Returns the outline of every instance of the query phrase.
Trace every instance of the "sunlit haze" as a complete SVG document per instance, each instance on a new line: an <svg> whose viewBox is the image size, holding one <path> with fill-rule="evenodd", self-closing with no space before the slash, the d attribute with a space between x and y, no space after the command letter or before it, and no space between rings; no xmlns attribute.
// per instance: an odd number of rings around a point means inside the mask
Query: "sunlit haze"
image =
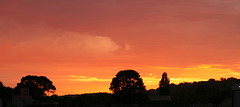
<svg viewBox="0 0 240 107"><path fill-rule="evenodd" d="M186 0L175 0L171 1L167 0L0 0L0 80L4 85L14 88L19 83L21 78L27 75L43 75L50 79L57 88L56 92L58 95L103 92L110 92L109 89L112 78L121 70L130 69L136 70L141 76L147 89L157 89L163 72L167 72L170 82L176 84L183 82L206 81L211 78L218 79L232 77L240 78L240 20L240 1L232 0L196 0L192 1Z"/></svg>

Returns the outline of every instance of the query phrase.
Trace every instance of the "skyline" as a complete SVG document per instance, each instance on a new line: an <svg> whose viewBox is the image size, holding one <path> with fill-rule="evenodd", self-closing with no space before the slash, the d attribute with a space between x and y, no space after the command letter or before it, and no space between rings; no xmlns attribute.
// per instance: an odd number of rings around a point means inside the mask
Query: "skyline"
<svg viewBox="0 0 240 107"><path fill-rule="evenodd" d="M20 81L21 77L28 75L42 75L49 78L57 88L57 94L61 95L66 94L74 94L98 92L110 92L109 88L111 80L120 70L131 69L135 70L140 73L147 89L157 88L163 72L167 72L171 83L189 82L198 81L207 81L210 77L218 80L222 77L226 78L231 77L240 78L240 33L239 29L240 25L239 19L240 13L239 1L231 0L227 1L219 0L201 0L189 1L185 0L181 1L154 0L146 1L133 0L129 1L107 0L96 1L84 0L75 0L71 1L63 0L53 0L49 1L33 0L19 0L8 1L0 0L0 80L6 86L15 87Z"/></svg>

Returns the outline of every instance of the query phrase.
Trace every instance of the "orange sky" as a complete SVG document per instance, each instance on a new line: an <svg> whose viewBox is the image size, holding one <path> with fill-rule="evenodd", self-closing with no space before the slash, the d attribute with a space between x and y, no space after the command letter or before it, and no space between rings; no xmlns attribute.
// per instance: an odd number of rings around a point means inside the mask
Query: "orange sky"
<svg viewBox="0 0 240 107"><path fill-rule="evenodd" d="M61 95L68 94L76 94L98 92L111 92L108 90L112 78L116 75L118 71L126 69L133 69L139 72L143 79L147 89L157 88L163 72L167 72L172 83L208 80L210 78L218 79L222 77L240 77L240 21L240 2L235 0L196 0L192 1L186 0L176 0L172 1L164 0L120 0L53 0L49 1L37 0L0 0L0 80L6 86L15 87L22 77L28 75L43 75L52 80L57 89L57 94Z"/></svg>

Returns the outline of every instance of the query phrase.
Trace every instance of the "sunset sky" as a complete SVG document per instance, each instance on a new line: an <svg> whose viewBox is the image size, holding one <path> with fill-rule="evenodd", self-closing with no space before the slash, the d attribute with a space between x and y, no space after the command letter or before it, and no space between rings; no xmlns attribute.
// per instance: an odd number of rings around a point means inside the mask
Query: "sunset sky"
<svg viewBox="0 0 240 107"><path fill-rule="evenodd" d="M130 69L136 70L142 77L147 89L157 88L163 72L167 72L171 82L176 84L183 82L204 81L213 78L218 80L222 77L226 78L231 77L240 78L240 1L236 0L0 0L0 80L6 86L14 88L23 76L30 75L43 75L50 79L56 87L58 95L71 94L76 94L100 92L110 92L109 89L112 78L121 70Z"/></svg>

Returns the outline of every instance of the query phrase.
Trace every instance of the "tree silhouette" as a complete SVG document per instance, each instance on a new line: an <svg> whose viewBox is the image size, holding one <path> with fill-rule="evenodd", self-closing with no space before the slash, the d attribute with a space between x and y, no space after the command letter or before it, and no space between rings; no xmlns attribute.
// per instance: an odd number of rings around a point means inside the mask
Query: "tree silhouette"
<svg viewBox="0 0 240 107"><path fill-rule="evenodd" d="M113 93L117 99L118 101L126 103L132 103L139 102L140 100L144 99L144 94L145 96L146 90L143 81L140 76L139 73L133 70L123 70L119 72L118 72L116 76L116 77L113 78L109 88ZM139 99L140 98L141 98L143 99Z"/></svg>
<svg viewBox="0 0 240 107"><path fill-rule="evenodd" d="M12 93L13 93L13 89L9 87L5 87L0 80L0 98L4 99L2 100L7 100L11 99Z"/></svg>
<svg viewBox="0 0 240 107"><path fill-rule="evenodd" d="M43 76L39 76L27 75L29 76L22 77L21 82L17 84L17 86L15 88L15 94L20 94L20 89L23 88L29 88L30 92L30 96L31 94L34 99L39 99L45 96L46 96L47 93L54 93L56 89L54 85L53 86L52 81L50 81L47 77Z"/></svg>
<svg viewBox="0 0 240 107"><path fill-rule="evenodd" d="M160 82L159 83L159 94L162 95L169 95L170 93L169 87L170 85L169 86L170 80L167 76L167 74L165 71L162 75L162 78Z"/></svg>

